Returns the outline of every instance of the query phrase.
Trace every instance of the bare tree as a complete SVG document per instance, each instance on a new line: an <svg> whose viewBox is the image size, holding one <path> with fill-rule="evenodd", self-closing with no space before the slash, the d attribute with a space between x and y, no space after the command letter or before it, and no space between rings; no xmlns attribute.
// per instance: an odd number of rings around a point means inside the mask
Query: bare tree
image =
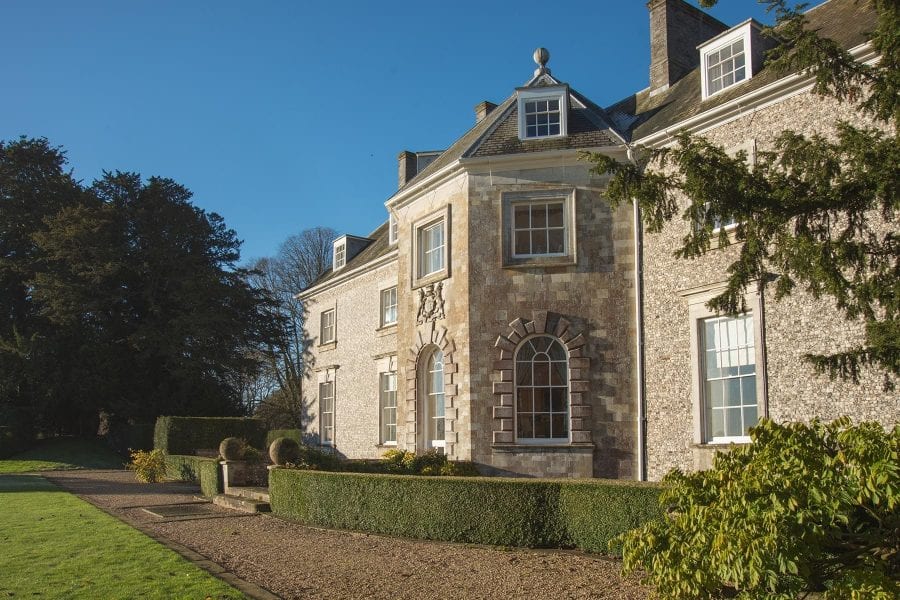
<svg viewBox="0 0 900 600"><path fill-rule="evenodd" d="M260 350L266 366L257 382L245 389L258 396L249 401L256 406L256 413L276 427L299 427L303 419L303 392L302 385L308 339L304 334L305 308L295 295L316 281L331 265L332 242L338 234L330 228L316 227L293 235L283 242L274 258L259 259L253 266L251 282L254 286L265 291L274 302L271 309L281 325L276 341Z"/></svg>

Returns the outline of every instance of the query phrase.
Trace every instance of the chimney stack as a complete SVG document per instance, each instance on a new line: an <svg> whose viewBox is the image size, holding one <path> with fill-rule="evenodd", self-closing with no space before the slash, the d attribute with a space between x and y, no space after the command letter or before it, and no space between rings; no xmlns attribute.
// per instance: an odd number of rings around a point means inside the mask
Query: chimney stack
<svg viewBox="0 0 900 600"><path fill-rule="evenodd" d="M730 28L706 13L682 0L650 0L647 5L650 16L651 61L650 72L650 94L653 95L666 89L699 65L699 52L696 46Z"/></svg>
<svg viewBox="0 0 900 600"><path fill-rule="evenodd" d="M475 120L476 124L482 120L494 110L498 106L491 102L487 101L483 101L478 104L474 107L475 113Z"/></svg>
<svg viewBox="0 0 900 600"><path fill-rule="evenodd" d="M398 158L398 189L403 187L407 182L414 178L417 173L417 157L416 153L405 150L399 153Z"/></svg>

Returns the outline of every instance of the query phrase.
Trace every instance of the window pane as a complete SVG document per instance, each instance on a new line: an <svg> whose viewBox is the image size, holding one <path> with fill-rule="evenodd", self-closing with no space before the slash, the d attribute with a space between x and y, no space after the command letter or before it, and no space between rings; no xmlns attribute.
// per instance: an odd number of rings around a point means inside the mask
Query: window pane
<svg viewBox="0 0 900 600"><path fill-rule="evenodd" d="M551 419L552 431L552 438L564 438L568 437L568 419L567 415L558 414L554 414Z"/></svg>
<svg viewBox="0 0 900 600"><path fill-rule="evenodd" d="M530 340L522 344L518 351L516 356L517 360L522 361L529 361L533 358L535 354L533 344L534 343Z"/></svg>
<svg viewBox="0 0 900 600"><path fill-rule="evenodd" d="M566 405L566 388L554 388L551 392L551 408L553 412L567 412Z"/></svg>
<svg viewBox="0 0 900 600"><path fill-rule="evenodd" d="M706 350L706 378L709 379L717 378L721 376L721 372L718 366L719 358L719 354L714 350Z"/></svg>
<svg viewBox="0 0 900 600"><path fill-rule="evenodd" d="M537 137L538 134L536 125L534 126L529 125L528 127L527 125L527 130L526 137Z"/></svg>
<svg viewBox="0 0 900 600"><path fill-rule="evenodd" d="M548 253L561 254L565 252L564 239L564 230L560 229L553 229L548 232Z"/></svg>
<svg viewBox="0 0 900 600"><path fill-rule="evenodd" d="M566 352L563 347L560 343L554 340L549 346L547 351L551 359L555 361L565 361L567 358Z"/></svg>
<svg viewBox="0 0 900 600"><path fill-rule="evenodd" d="M551 438L551 419L549 414L536 414L534 417L534 438Z"/></svg>
<svg viewBox="0 0 900 600"><path fill-rule="evenodd" d="M526 115L526 124L530 126L536 125L537 121L537 116L533 114L530 114Z"/></svg>
<svg viewBox="0 0 900 600"><path fill-rule="evenodd" d="M735 81L741 81L746 78L745 77L745 67L741 67L735 71L734 77Z"/></svg>
<svg viewBox="0 0 900 600"><path fill-rule="evenodd" d="M531 228L542 228L546 227L547 220L546 215L546 205L542 204L536 204L531 206L531 213L532 219Z"/></svg>
<svg viewBox="0 0 900 600"><path fill-rule="evenodd" d="M726 417L726 422L725 426L726 432L726 436L741 436L745 433L742 426L742 412L741 408L730 408L725 409Z"/></svg>
<svg viewBox="0 0 900 600"><path fill-rule="evenodd" d="M554 111L559 110L559 100L550 100L548 104L549 110L550 110Z"/></svg>
<svg viewBox="0 0 900 600"><path fill-rule="evenodd" d="M745 433L749 431L749 428L755 426L758 422L758 415L757 406L747 406L743 408L744 424L745 429L746 429Z"/></svg>
<svg viewBox="0 0 900 600"><path fill-rule="evenodd" d="M550 385L549 362L535 362L534 367L534 385Z"/></svg>
<svg viewBox="0 0 900 600"><path fill-rule="evenodd" d="M550 390L546 388L536 388L533 390L534 396L534 413L550 412Z"/></svg>
<svg viewBox="0 0 900 600"><path fill-rule="evenodd" d="M566 377L567 365L563 362L554 362L551 366L551 385L566 385Z"/></svg>
<svg viewBox="0 0 900 600"><path fill-rule="evenodd" d="M555 203L548 205L548 225L551 227L563 227L563 203Z"/></svg>
<svg viewBox="0 0 900 600"><path fill-rule="evenodd" d="M530 205L520 205L514 207L515 223L515 229L522 229L530 227L530 220L529 216L530 212Z"/></svg>
<svg viewBox="0 0 900 600"><path fill-rule="evenodd" d="M726 406L740 406L741 404L740 379L728 379L724 381L724 398Z"/></svg>
<svg viewBox="0 0 900 600"><path fill-rule="evenodd" d="M526 113L532 113L536 111L536 104L534 101L530 101L525 103L525 107Z"/></svg>
<svg viewBox="0 0 900 600"><path fill-rule="evenodd" d="M530 237L530 231L526 230L527 231L515 231L515 246L514 253L520 255L531 254Z"/></svg>
<svg viewBox="0 0 900 600"><path fill-rule="evenodd" d="M532 230L532 254L543 254L547 253L547 230Z"/></svg>
<svg viewBox="0 0 900 600"><path fill-rule="evenodd" d="M532 388L524 388L517 390L517 409L521 412L533 412Z"/></svg>
<svg viewBox="0 0 900 600"><path fill-rule="evenodd" d="M706 382L706 396L708 404L711 408L715 408L722 407L724 403L723 390L723 382L720 380L715 380Z"/></svg>
<svg viewBox="0 0 900 600"><path fill-rule="evenodd" d="M533 417L530 415L523 415L519 414L517 421L517 436L520 438L534 438L533 421Z"/></svg>
<svg viewBox="0 0 900 600"><path fill-rule="evenodd" d="M755 376L741 378L742 395L743 405L757 405L756 386L756 380Z"/></svg>
<svg viewBox="0 0 900 600"><path fill-rule="evenodd" d="M721 410L711 410L711 418L709 435L712 437L725 437L724 420L724 412Z"/></svg>

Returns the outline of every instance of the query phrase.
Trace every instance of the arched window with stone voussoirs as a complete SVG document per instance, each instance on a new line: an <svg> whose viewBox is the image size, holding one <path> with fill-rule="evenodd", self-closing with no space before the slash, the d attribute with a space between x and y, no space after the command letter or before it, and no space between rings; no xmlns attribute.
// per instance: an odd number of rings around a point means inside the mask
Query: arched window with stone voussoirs
<svg viewBox="0 0 900 600"><path fill-rule="evenodd" d="M525 339L516 349L514 366L515 420L516 441L520 443L566 443L570 440L569 382L568 357L566 348L556 337L545 335L537 335Z"/></svg>

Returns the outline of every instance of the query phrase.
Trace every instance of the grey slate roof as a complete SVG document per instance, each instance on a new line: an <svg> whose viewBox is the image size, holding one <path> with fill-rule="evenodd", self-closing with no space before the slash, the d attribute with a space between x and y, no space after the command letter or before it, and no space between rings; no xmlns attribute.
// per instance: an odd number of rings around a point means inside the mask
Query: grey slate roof
<svg viewBox="0 0 900 600"><path fill-rule="evenodd" d="M370 262L387 254L392 250L389 240L389 221L383 223L370 234L366 237L373 240L368 246L346 262L345 266L337 271L330 269L324 272L310 287L314 287L334 278L341 273L348 271Z"/></svg>
<svg viewBox="0 0 900 600"><path fill-rule="evenodd" d="M647 89L622 100L606 109L607 114L627 140L638 139L666 129L686 119L720 105L777 80L781 77L771 69L765 68L744 83L739 84L703 102L699 66L666 90L651 97ZM876 16L869 0L831 0L808 11L807 16L810 28L817 29L820 35L834 40L847 50L867 41L876 25Z"/></svg>
<svg viewBox="0 0 900 600"><path fill-rule="evenodd" d="M621 143L612 129L611 122L602 108L587 99L575 90L569 88L571 97L567 136L561 138L521 141L518 135L517 97L514 93L454 143L432 163L408 182L402 189L414 184L461 158L514 154L563 149L616 145ZM558 80L548 75L541 75L528 83L525 87L543 87L561 84Z"/></svg>

